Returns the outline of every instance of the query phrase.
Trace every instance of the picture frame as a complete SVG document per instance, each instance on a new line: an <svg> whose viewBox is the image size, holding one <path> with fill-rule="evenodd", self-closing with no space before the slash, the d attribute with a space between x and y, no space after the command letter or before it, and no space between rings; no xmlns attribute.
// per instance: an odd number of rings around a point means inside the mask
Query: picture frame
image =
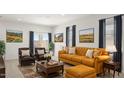
<svg viewBox="0 0 124 93"><path fill-rule="evenodd" d="M6 42L9 43L22 43L23 41L23 32L22 31L14 30L6 30Z"/></svg>
<svg viewBox="0 0 124 93"><path fill-rule="evenodd" d="M79 30L79 42L82 43L94 43L94 28L87 28L89 29L85 29Z"/></svg>
<svg viewBox="0 0 124 93"><path fill-rule="evenodd" d="M54 35L54 42L63 42L63 33L58 33Z"/></svg>

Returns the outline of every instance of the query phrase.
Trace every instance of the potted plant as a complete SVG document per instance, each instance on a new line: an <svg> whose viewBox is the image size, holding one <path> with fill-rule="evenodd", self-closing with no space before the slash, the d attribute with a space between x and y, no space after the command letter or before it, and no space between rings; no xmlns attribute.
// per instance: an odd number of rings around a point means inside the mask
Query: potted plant
<svg viewBox="0 0 124 93"><path fill-rule="evenodd" d="M1 40L0 41L0 56L3 56L5 53L5 42Z"/></svg>
<svg viewBox="0 0 124 93"><path fill-rule="evenodd" d="M49 50L52 56L54 53L54 44L55 43L51 42L49 44Z"/></svg>

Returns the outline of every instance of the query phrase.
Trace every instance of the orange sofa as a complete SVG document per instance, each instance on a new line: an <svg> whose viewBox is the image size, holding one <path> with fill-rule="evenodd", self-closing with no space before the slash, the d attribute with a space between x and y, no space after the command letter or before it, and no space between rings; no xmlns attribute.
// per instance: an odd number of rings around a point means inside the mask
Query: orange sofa
<svg viewBox="0 0 124 93"><path fill-rule="evenodd" d="M62 50L58 52L58 57L59 61L64 61L62 62L68 63L74 65L78 65L82 64L87 66L95 68L96 72L96 74L99 74L103 72L103 62L108 62L106 61L110 60L110 57L107 51L106 52L104 48L89 48L79 47L75 47L75 54L68 54L67 50ZM85 56L88 49L99 50L101 51L101 55L100 56L92 57L94 58L89 58Z"/></svg>

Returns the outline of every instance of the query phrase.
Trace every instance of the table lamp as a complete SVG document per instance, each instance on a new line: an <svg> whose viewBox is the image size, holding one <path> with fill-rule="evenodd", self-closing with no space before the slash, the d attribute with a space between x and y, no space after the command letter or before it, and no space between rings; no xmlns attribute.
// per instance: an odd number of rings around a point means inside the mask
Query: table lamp
<svg viewBox="0 0 124 93"><path fill-rule="evenodd" d="M106 51L108 51L111 58L113 61L113 53L116 52L117 52L115 45L111 45L113 46L108 46L106 47Z"/></svg>

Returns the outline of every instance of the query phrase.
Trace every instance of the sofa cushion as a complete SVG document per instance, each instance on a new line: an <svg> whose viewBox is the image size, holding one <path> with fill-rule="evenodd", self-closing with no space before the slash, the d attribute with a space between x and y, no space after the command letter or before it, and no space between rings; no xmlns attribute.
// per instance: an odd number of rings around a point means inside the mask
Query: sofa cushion
<svg viewBox="0 0 124 93"><path fill-rule="evenodd" d="M71 61L82 63L82 61L83 57L81 56L76 55L72 57Z"/></svg>
<svg viewBox="0 0 124 93"><path fill-rule="evenodd" d="M72 58L73 56L74 58L74 55L66 54L61 54L60 57L64 59L71 60Z"/></svg>
<svg viewBox="0 0 124 93"><path fill-rule="evenodd" d="M34 58L29 56L23 56L22 59L22 61L30 61L34 60Z"/></svg>
<svg viewBox="0 0 124 93"><path fill-rule="evenodd" d="M82 63L85 65L89 66L94 67L94 58L90 58L83 56L82 57Z"/></svg>
<svg viewBox="0 0 124 93"><path fill-rule="evenodd" d="M76 66L75 66L65 69L65 72L70 74L71 75L75 77L84 77L91 74L95 73L95 69L94 68L83 65L78 65Z"/></svg>
<svg viewBox="0 0 124 93"><path fill-rule="evenodd" d="M44 58L44 56L45 55L41 54L40 53L39 58Z"/></svg>
<svg viewBox="0 0 124 93"><path fill-rule="evenodd" d="M88 48L86 48L76 47L76 54L80 56L85 56L86 52L87 52Z"/></svg>

